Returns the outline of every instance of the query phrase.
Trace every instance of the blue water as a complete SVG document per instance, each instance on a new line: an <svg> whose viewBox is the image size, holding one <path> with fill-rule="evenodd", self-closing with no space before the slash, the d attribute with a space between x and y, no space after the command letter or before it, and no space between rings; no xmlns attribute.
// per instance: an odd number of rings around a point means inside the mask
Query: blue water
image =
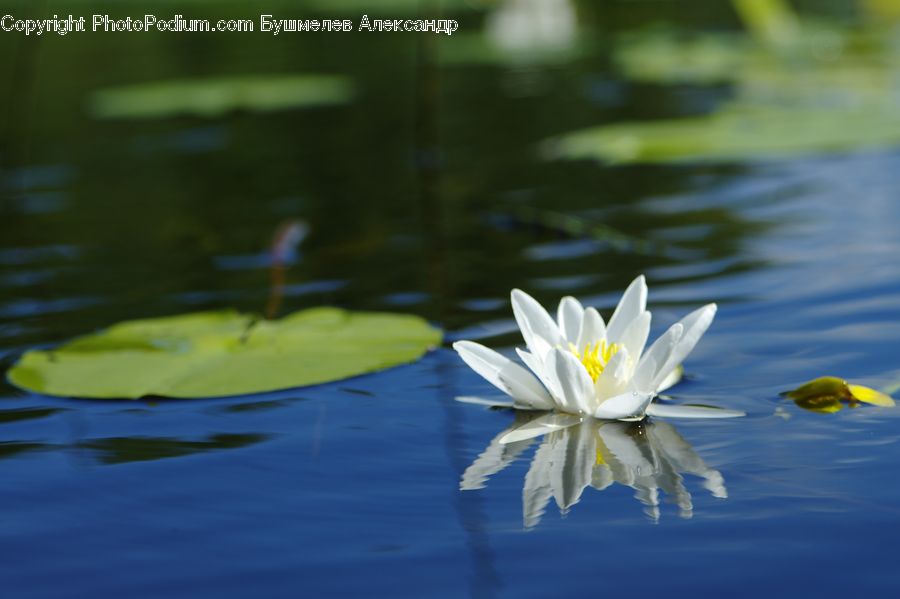
<svg viewBox="0 0 900 599"><path fill-rule="evenodd" d="M80 113L60 129L51 100L57 92L80 98L96 81L46 79L70 61L63 40L48 41L34 112L44 116L5 141L29 145L4 172L0 251L0 364L5 370L25 348L51 345L120 320L226 306L262 311L269 291L265 248L279 221L301 217L311 230L289 272L283 311L322 304L419 313L445 328L448 340L469 337L508 353L520 341L508 305L508 289L521 286L549 306L569 293L609 315L625 285L641 271L648 276L654 337L692 308L718 301L716 321L685 364L687 376L672 397L748 412L742 419L586 425L501 450L492 441L524 416L455 401L456 396L490 396L495 392L444 345L414 364L322 386L223 400L103 402L43 397L0 386L0 586L12 597L401 596L547 597L576 595L715 596L896 594L894 554L900 522L900 410L862 406L827 415L805 411L777 394L819 375L835 375L877 388L900 381L900 151L890 150L717 166L620 166L544 161L534 149L539 140L583 124L620 101L591 94L598 74L578 63L528 69L493 66L442 67L438 136L424 142L400 96L413 103L412 41L386 37L379 47L355 38L335 56L304 55L316 42L296 38L243 57L252 70L272 56L299 70L317 65L353 75L366 92L346 107L256 115L237 114L210 122L182 117L152 123L94 122ZM534 222L521 208L570 214L652 244L648 251ZM665 113L669 89L625 89L646 110ZM76 57L109 48L110 41L84 37L69 49ZM96 79L127 83L128 69L113 65ZM147 60L169 75L185 73L162 63L163 44ZM423 145L440 144L439 168L423 158ZM698 106L722 92L697 90ZM88 131L103 133L85 146Z"/></svg>

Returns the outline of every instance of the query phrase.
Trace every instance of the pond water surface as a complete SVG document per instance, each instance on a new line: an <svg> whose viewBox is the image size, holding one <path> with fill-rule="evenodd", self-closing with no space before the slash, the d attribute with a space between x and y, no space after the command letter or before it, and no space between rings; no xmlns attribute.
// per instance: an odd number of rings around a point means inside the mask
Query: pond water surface
<svg viewBox="0 0 900 599"><path fill-rule="evenodd" d="M455 401L456 396L490 396L495 391L444 345L414 364L321 386L248 397L189 401L80 401L30 395L3 382L0 392L0 584L14 597L133 597L358 596L537 597L593 594L740 596L795 593L840 596L895 592L897 538L900 531L900 410L864 406L827 415L803 410L777 394L820 375L835 375L877 388L900 381L900 152L895 149L725 165L617 166L544 160L538 145L549 136L600 122L698 112L719 101L727 88L630 84L611 71L602 45L555 64L432 63L420 37L86 37L2 40L1 64L21 87L4 90L7 115L0 225L0 361L5 370L27 348L54 344L120 320L226 307L262 312L270 291L266 248L279 223L300 218L310 228L289 271L282 313L320 304L421 314L446 330L446 340L474 339L508 353L522 343L510 313L508 290L521 286L549 307L569 293L609 315L625 285L640 272L648 277L653 338L688 311L713 300L720 305L715 322L686 363L687 378L671 396L748 413L732 420L589 424L503 448L492 441L524 416ZM142 120L95 120L84 106L95 88L141 81L262 71L335 73L349 76L358 91L347 105L265 113L241 111L214 118L187 116ZM554 213L617 230L618 238L555 226Z"/></svg>

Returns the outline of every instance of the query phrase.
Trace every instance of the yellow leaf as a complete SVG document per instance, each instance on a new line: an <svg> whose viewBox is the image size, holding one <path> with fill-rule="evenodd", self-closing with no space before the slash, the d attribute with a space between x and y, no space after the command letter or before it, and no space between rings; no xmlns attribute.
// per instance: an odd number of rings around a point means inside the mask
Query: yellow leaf
<svg viewBox="0 0 900 599"><path fill-rule="evenodd" d="M823 413L833 413L843 408L842 402L846 402L852 407L856 407L860 402L885 407L892 407L896 404L891 397L884 393L864 386L850 384L838 377L828 376L815 379L795 389L782 394L794 400L799 407L812 411Z"/></svg>
<svg viewBox="0 0 900 599"><path fill-rule="evenodd" d="M895 406L895 401L888 395L876 390L863 386L850 384L848 387L854 399L858 401L884 407L891 407Z"/></svg>

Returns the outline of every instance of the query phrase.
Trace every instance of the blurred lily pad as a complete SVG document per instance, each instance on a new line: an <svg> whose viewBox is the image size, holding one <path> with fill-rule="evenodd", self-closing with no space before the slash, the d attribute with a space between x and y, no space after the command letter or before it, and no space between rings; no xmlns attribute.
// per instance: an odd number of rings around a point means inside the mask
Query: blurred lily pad
<svg viewBox="0 0 900 599"><path fill-rule="evenodd" d="M896 146L900 143L900 132L888 125L900 118L900 96L895 82L900 71L900 54L893 33L874 26L851 29L798 16L784 0L733 0L733 4L746 29L746 33L690 33L656 30L622 36L615 42L614 61L629 79L663 84L728 85L733 98L720 103L707 115L602 125L568 133L546 143L548 157L567 159L595 159L611 163L764 160Z"/></svg>
<svg viewBox="0 0 900 599"><path fill-rule="evenodd" d="M812 411L823 413L831 413L841 410L845 404L854 407L860 403L866 403L882 407L892 407L896 404L890 396L882 392L860 385L850 384L839 377L825 376L810 381L795 389L781 394L791 399L800 407Z"/></svg>
<svg viewBox="0 0 900 599"><path fill-rule="evenodd" d="M573 38L565 44L554 45L550 44L542 45L536 43L531 46L518 48L494 38L484 32L454 34L452 37L441 38L440 63L448 65L530 66L559 64L570 61L582 54L588 46L588 41L582 38Z"/></svg>
<svg viewBox="0 0 900 599"><path fill-rule="evenodd" d="M9 382L23 389L49 395L94 398L137 398L148 396L183 398L241 395L329 382L413 361L441 341L441 332L419 317L404 314L349 312L333 308L312 308L271 321L232 311L207 312L124 322L92 335L81 337L52 350L27 351L8 373Z"/></svg>
<svg viewBox="0 0 900 599"><path fill-rule="evenodd" d="M210 118L218 117L231 111L244 110L254 112L263 112L346 103L351 100L354 91L352 83L348 78L340 76L306 74L302 75L278 75L159 81L98 90L90 97L90 112L98 118L161 118L179 115L191 115Z"/></svg>
<svg viewBox="0 0 900 599"><path fill-rule="evenodd" d="M708 116L640 122L619 123L580 130L549 141L544 146L549 157L571 159L594 159L612 163L745 160L752 159L765 159L895 145L900 142L900 130L886 125L900 118L900 109L869 110L791 109L761 106L757 107L729 107Z"/></svg>
<svg viewBox="0 0 900 599"><path fill-rule="evenodd" d="M614 58L617 65L629 79L657 83L681 83L714 84L733 81L741 75L741 69L756 56L746 35L729 33L694 35L688 38L681 38L669 32L650 32L622 36L615 47Z"/></svg>

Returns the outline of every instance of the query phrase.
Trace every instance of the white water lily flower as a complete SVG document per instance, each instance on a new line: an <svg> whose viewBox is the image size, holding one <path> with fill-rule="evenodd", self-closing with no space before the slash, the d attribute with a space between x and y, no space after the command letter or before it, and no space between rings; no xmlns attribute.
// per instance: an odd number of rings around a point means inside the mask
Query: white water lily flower
<svg viewBox="0 0 900 599"><path fill-rule="evenodd" d="M716 304L709 304L693 312L672 326L644 352L650 328L651 314L646 309L648 287L642 274L634 280L625 292L607 325L595 308L585 308L573 296L561 298L555 321L538 302L521 290L514 289L511 294L513 312L527 346L527 351L517 348L517 353L528 369L493 350L472 341L458 341L452 345L467 364L487 380L513 398L512 406L519 409L554 411L603 419L638 420L646 415L704 417L741 416L741 412L684 408L684 412L679 415L679 406L661 406L651 403L655 396L679 380L680 365L710 325L716 312Z"/></svg>

